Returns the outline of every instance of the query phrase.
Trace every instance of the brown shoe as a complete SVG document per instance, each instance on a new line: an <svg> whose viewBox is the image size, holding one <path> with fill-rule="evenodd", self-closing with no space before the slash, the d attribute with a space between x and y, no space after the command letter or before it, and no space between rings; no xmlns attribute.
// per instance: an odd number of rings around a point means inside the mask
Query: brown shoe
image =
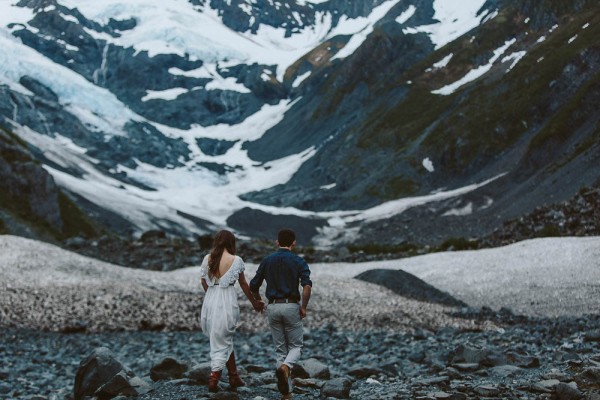
<svg viewBox="0 0 600 400"><path fill-rule="evenodd" d="M281 400L287 400L292 399L292 393L290 393L282 395Z"/></svg>
<svg viewBox="0 0 600 400"><path fill-rule="evenodd" d="M246 386L245 382L240 378L236 365L234 352L232 352L226 364L228 372L229 382L232 388L234 388Z"/></svg>
<svg viewBox="0 0 600 400"><path fill-rule="evenodd" d="M286 364L282 364L276 371L277 383L278 390L284 395L289 395L291 391L290 378L290 369Z"/></svg>
<svg viewBox="0 0 600 400"><path fill-rule="evenodd" d="M222 371L211 371L209 378L208 388L209 392L217 392L218 390L218 383L221 377L222 373Z"/></svg>

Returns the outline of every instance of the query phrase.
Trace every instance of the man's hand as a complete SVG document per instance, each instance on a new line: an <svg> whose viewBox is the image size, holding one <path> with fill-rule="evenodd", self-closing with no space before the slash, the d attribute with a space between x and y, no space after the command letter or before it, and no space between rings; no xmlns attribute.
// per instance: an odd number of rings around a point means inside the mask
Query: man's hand
<svg viewBox="0 0 600 400"><path fill-rule="evenodd" d="M265 309L265 303L261 300L255 300L252 305L253 305L254 311L262 313Z"/></svg>
<svg viewBox="0 0 600 400"><path fill-rule="evenodd" d="M305 318L307 313L306 308L302 307L300 307L299 310L299 314L302 320L303 319Z"/></svg>

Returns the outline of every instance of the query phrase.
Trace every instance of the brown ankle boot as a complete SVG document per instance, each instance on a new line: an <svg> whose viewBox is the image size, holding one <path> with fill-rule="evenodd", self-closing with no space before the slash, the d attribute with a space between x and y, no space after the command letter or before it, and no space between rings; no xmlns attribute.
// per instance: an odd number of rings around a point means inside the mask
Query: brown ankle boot
<svg viewBox="0 0 600 400"><path fill-rule="evenodd" d="M286 364L282 364L276 371L277 385L278 389L282 395L286 395L291 394L290 376L291 372L289 368Z"/></svg>
<svg viewBox="0 0 600 400"><path fill-rule="evenodd" d="M209 378L208 388L209 392L217 392L218 390L218 383L221 377L222 371L211 371Z"/></svg>
<svg viewBox="0 0 600 400"><path fill-rule="evenodd" d="M241 379L238 373L236 365L234 352L232 352L226 364L227 370L228 370L229 382L232 388L245 386L245 382Z"/></svg>

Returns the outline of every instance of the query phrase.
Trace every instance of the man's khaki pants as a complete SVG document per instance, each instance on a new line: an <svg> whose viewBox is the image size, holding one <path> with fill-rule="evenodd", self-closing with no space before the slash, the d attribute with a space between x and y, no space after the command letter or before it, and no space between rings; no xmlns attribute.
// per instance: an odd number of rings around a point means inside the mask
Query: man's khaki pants
<svg viewBox="0 0 600 400"><path fill-rule="evenodd" d="M298 362L303 344L303 325L302 320L299 314L299 304L295 303L274 303L267 306L267 316L275 347L277 367L284 363L291 368Z"/></svg>

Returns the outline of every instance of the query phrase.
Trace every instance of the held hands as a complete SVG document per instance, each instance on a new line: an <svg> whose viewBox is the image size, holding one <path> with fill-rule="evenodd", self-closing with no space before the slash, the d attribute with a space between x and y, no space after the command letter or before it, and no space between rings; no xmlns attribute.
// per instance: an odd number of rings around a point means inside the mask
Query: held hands
<svg viewBox="0 0 600 400"><path fill-rule="evenodd" d="M254 310L261 313L266 309L266 305L265 305L264 301L260 300L254 300L252 303Z"/></svg>
<svg viewBox="0 0 600 400"><path fill-rule="evenodd" d="M302 307L300 307L299 310L299 314L302 320L303 319L306 317L307 313L306 308Z"/></svg>

